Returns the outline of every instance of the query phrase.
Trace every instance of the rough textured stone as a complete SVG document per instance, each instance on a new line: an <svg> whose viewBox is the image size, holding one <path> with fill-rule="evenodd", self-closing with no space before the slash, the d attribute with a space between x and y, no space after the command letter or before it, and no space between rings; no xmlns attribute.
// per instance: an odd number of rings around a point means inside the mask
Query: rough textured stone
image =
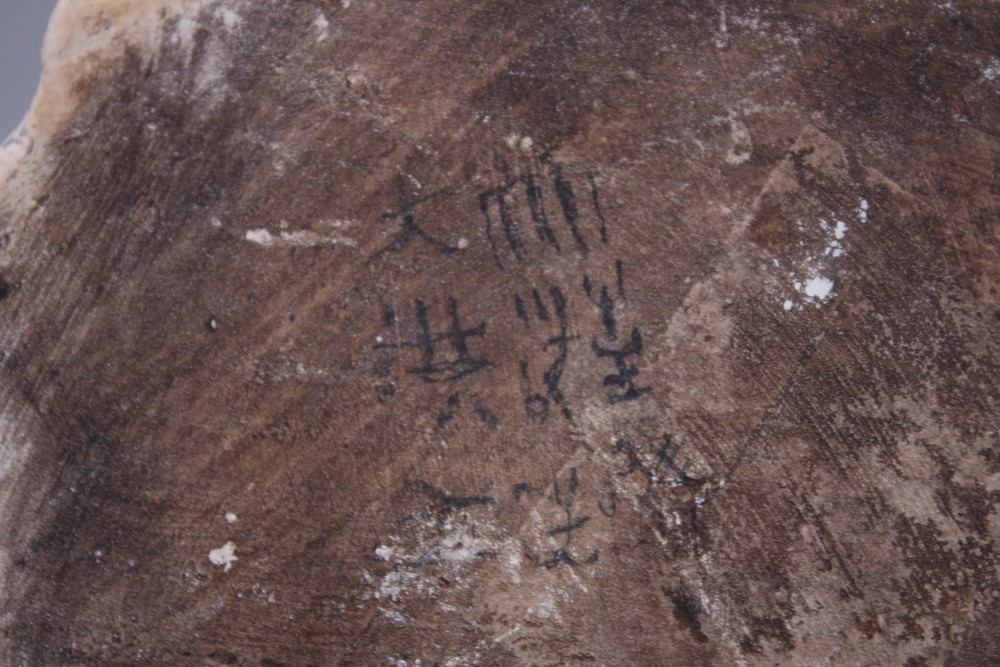
<svg viewBox="0 0 1000 667"><path fill-rule="evenodd" d="M998 433L1000 14L994 2L709 3L405 1L141 2L63 0L50 31L42 89L23 127L4 147L0 266L0 500L3 664L22 665L998 665L1000 441Z"/></svg>

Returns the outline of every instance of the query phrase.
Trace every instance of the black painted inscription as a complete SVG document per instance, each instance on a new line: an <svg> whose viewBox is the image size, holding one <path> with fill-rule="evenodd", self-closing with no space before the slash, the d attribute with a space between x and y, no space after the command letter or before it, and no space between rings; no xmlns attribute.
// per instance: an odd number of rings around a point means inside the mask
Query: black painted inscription
<svg viewBox="0 0 1000 667"><path fill-rule="evenodd" d="M607 222L600 207L598 190L592 174L587 175L588 196L582 196L585 206L581 208L581 199L564 165L545 155L520 174L516 174L502 158L496 157L496 171L500 177L498 185L479 194L478 201L488 241L497 267L503 269L505 257L519 263L525 260L533 230L536 243L557 253L569 247L586 256L591 248L587 238L585 222L592 230L595 226L600 244L608 245Z"/></svg>
<svg viewBox="0 0 1000 667"><path fill-rule="evenodd" d="M402 224L402 229L394 239L375 254L376 259L388 253L400 251L416 239L421 239L432 246L441 253L445 255L453 255L461 250L456 246L450 246L427 233L416 221L416 206L448 193L444 190L437 191L425 196L413 199L407 194L403 175L399 175L396 182L397 190L397 209L379 216L381 221L399 220Z"/></svg>
<svg viewBox="0 0 1000 667"><path fill-rule="evenodd" d="M420 365L407 369L408 372L417 376L427 383L450 382L475 373L491 365L490 361L481 356L475 356L470 349L470 339L484 337L487 323L481 322L474 327L463 328L460 321L457 300L449 298L447 303L448 327L445 331L438 332L432 331L428 306L421 300L415 299L416 335L412 338L391 343L379 342L375 348L414 349L420 353ZM385 321L395 322L396 315L389 309L384 314ZM446 350L442 353L440 349L440 343L446 343Z"/></svg>
<svg viewBox="0 0 1000 667"><path fill-rule="evenodd" d="M545 394L535 391L530 369L530 362L526 359L520 362L526 416L533 422L542 423L548 419L553 404L565 419L572 420L572 413L559 386L565 367L571 342L578 340L578 336L569 334L566 297L558 287L551 287L545 300L537 290L532 290L530 301L533 305L533 313L536 320L536 330L544 327L553 333L540 343L541 351L555 354L541 375L541 383ZM520 295L515 295L515 312L530 331L532 320Z"/></svg>
<svg viewBox="0 0 1000 667"><path fill-rule="evenodd" d="M551 569L561 565L572 567L595 564L599 557L599 551L595 549L586 556L577 553L573 543L576 533L584 528L590 522L590 515L579 515L576 508L580 481L577 469L571 467L567 483L560 484L559 478L553 478L550 488L546 490L537 489L530 484L522 483L515 485L512 491L515 501L519 503L528 498L533 498L541 502L554 504L560 511L561 519L558 523L545 527L544 537L549 538L544 545L539 539L537 544L523 543L524 555L535 565L544 569ZM548 546L550 541L555 541L556 547Z"/></svg>
<svg viewBox="0 0 1000 667"><path fill-rule="evenodd" d="M615 284L613 288L603 284L598 291L588 276L584 276L582 285L584 293L599 312L602 328L602 336L595 335L592 339L592 350L598 358L611 360L616 371L605 376L602 383L608 400L613 404L634 401L651 391L651 387L641 387L636 384L639 374L638 367L630 360L642 354L642 337L638 327L633 326L625 341L620 341L618 317L616 311L618 304L625 301L624 276L623 264L619 259L615 264Z"/></svg>

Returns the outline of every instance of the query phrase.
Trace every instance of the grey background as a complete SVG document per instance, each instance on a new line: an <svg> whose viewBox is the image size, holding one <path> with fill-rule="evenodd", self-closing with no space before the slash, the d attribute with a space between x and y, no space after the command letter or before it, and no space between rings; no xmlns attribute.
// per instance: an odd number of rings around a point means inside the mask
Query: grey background
<svg viewBox="0 0 1000 667"><path fill-rule="evenodd" d="M41 71L41 48L48 19L56 4L56 0L0 0L0 143L18 126L28 109L37 87Z"/></svg>

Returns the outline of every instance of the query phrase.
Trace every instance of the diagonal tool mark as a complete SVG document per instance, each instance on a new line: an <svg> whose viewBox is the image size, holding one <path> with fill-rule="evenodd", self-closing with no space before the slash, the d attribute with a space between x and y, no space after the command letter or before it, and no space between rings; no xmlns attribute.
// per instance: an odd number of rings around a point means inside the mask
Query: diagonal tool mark
<svg viewBox="0 0 1000 667"><path fill-rule="evenodd" d="M354 636L353 640L345 652L340 658L336 664L339 666L350 664L350 661L360 646L360 644L366 637L373 625L379 610L377 604L374 609L370 612L366 623L360 631Z"/></svg>
<svg viewBox="0 0 1000 667"><path fill-rule="evenodd" d="M781 485L786 489L789 504L802 522L814 526L817 532L820 544L831 559L835 561L847 581L848 587L844 589L847 594L860 598L865 597L862 590L848 565L848 560L843 553L842 548L818 512L806 496L793 482Z"/></svg>
<svg viewBox="0 0 1000 667"><path fill-rule="evenodd" d="M743 463L751 450L760 441L766 443L770 437L771 427L776 418L781 414L788 400L804 369L808 364L815 353L826 332L824 330L812 339L801 354L795 368L761 418L744 441L733 460L719 482L718 487L724 486L725 482L730 478Z"/></svg>

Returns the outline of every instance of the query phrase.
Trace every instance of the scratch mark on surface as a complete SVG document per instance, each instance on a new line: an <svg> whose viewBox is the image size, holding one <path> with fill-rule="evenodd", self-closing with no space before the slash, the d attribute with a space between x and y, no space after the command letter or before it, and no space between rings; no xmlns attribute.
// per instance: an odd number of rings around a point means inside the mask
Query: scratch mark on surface
<svg viewBox="0 0 1000 667"><path fill-rule="evenodd" d="M744 462L751 450L760 442L766 444L770 437L772 425L782 412L788 400L804 369L809 363L826 333L825 330L810 341L800 356L794 369L764 414L744 441L730 465L719 481L717 487L722 487Z"/></svg>
<svg viewBox="0 0 1000 667"><path fill-rule="evenodd" d="M366 636L372 628L379 609L377 605L370 613L366 623L362 629L355 636L350 645L343 655L337 663L338 666L347 665L357 650L361 642Z"/></svg>
<svg viewBox="0 0 1000 667"><path fill-rule="evenodd" d="M837 564L847 581L849 587L846 592L858 598L864 597L862 591L847 565L847 560L844 556L838 543L818 512L804 495L800 493L794 483L789 483L786 487L789 494L789 502L795 512L803 523L812 524L818 532L819 542L822 547Z"/></svg>

